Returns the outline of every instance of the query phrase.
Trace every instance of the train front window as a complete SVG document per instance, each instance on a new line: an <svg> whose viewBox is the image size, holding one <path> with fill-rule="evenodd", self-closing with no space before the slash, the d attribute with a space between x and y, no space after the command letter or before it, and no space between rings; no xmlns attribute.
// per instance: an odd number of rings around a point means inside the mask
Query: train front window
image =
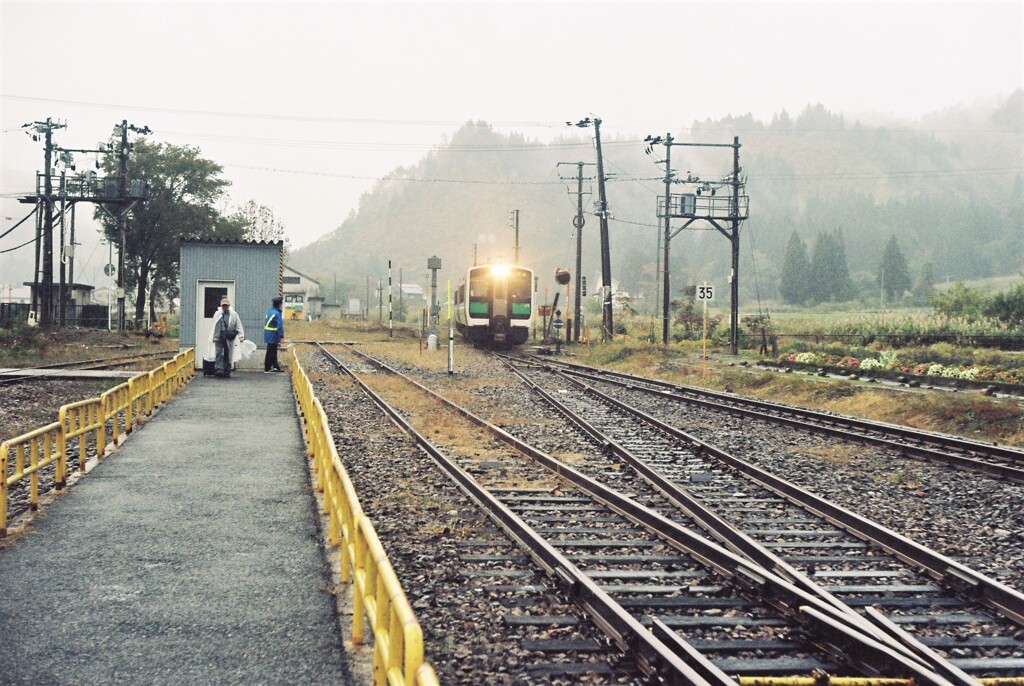
<svg viewBox="0 0 1024 686"><path fill-rule="evenodd" d="M468 311L471 316L476 316L487 317L490 313L490 302L491 298L490 283L485 273L479 271L471 273L468 286L469 292L469 298Z"/></svg>
<svg viewBox="0 0 1024 686"><path fill-rule="evenodd" d="M513 270L508 279L508 298L511 304L511 314L514 319L529 319L531 315L532 289L532 281L531 272L524 270Z"/></svg>

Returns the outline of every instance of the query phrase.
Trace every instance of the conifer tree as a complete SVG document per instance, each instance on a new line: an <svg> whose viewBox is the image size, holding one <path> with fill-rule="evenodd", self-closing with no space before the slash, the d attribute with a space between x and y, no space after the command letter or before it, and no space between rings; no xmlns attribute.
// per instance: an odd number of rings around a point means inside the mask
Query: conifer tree
<svg viewBox="0 0 1024 686"><path fill-rule="evenodd" d="M795 230L789 240L781 273L779 291L785 303L801 305L805 304L809 296L810 262L808 258L806 245Z"/></svg>
<svg viewBox="0 0 1024 686"><path fill-rule="evenodd" d="M822 232L818 234L812 251L809 282L811 291L809 295L810 301L814 303L844 301L852 297L853 288L846 260L845 247L841 230L834 233Z"/></svg>
<svg viewBox="0 0 1024 686"><path fill-rule="evenodd" d="M878 276L876 280L880 287L886 302L892 302L900 298L912 287L913 283L906 260L900 248L895 235L893 235L884 250L879 269Z"/></svg>
<svg viewBox="0 0 1024 686"><path fill-rule="evenodd" d="M934 296L935 292L934 286L935 282L934 269L932 262L927 262L922 266L920 274L912 289L913 298L917 304L928 304Z"/></svg>

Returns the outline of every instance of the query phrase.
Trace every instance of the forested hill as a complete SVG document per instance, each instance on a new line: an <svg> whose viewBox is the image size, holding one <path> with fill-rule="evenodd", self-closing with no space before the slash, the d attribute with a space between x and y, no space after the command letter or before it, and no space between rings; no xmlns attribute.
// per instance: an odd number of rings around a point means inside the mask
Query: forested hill
<svg viewBox="0 0 1024 686"><path fill-rule="evenodd" d="M809 245L822 233L840 236L854 284L866 289L873 282L886 245L894 235L914 275L929 263L937 281L1017 274L1024 267L1024 90L987 106L955 107L909 122L871 115L850 118L813 105L794 118L784 112L765 123L748 116L695 122L685 131L671 132L678 141L730 144L737 135L741 143L740 162L750 198L750 219L742 224L740 280L743 300L775 298L787 243L795 231ZM533 266L550 285L555 266L573 267L575 260L576 181L576 161L595 162L590 128L544 145L520 135L497 134L484 122L470 122L412 168L400 168L361 199L360 206L334 231L288 257L293 267L321 278L332 301L332 278L362 294L354 285L386 276L388 259L405 280L423 284L427 259L435 254L443 259L442 279L456 280L470 262L513 257L514 232L509 223L509 210L519 209L520 263ZM656 197L664 191L661 145L647 155L642 140L603 136L602 141L607 177L613 281L636 296L654 294L657 259ZM673 292L686 283L704 280L724 286L729 275L729 242L715 230L686 230L672 240ZM673 147L672 160L677 176L721 180L732 170L732 151L728 148ZM595 166L584 167L586 224L583 230L584 273L595 286L600 275Z"/></svg>

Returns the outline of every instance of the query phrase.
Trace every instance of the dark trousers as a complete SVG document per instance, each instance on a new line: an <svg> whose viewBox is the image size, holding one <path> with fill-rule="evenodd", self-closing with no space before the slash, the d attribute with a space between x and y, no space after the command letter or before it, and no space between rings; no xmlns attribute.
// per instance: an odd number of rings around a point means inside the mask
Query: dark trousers
<svg viewBox="0 0 1024 686"><path fill-rule="evenodd" d="M225 377L229 377L232 365L231 360L231 352L227 338L220 337L216 344L216 357L215 370L216 376Z"/></svg>
<svg viewBox="0 0 1024 686"><path fill-rule="evenodd" d="M281 369L278 360L278 343L268 343L264 363L264 370L269 371L272 369Z"/></svg>

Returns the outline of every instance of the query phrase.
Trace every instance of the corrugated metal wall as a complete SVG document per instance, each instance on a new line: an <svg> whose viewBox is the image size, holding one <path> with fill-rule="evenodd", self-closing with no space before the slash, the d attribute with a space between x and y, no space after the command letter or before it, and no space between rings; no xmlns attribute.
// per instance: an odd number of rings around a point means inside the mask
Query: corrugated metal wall
<svg viewBox="0 0 1024 686"><path fill-rule="evenodd" d="M196 288L199 280L230 281L235 282L235 297L231 307L240 315L248 339L263 347L263 316L271 305L271 298L281 294L280 274L283 257L283 243L246 242L230 243L182 241L180 252L180 324L179 347L186 348L196 346Z"/></svg>

